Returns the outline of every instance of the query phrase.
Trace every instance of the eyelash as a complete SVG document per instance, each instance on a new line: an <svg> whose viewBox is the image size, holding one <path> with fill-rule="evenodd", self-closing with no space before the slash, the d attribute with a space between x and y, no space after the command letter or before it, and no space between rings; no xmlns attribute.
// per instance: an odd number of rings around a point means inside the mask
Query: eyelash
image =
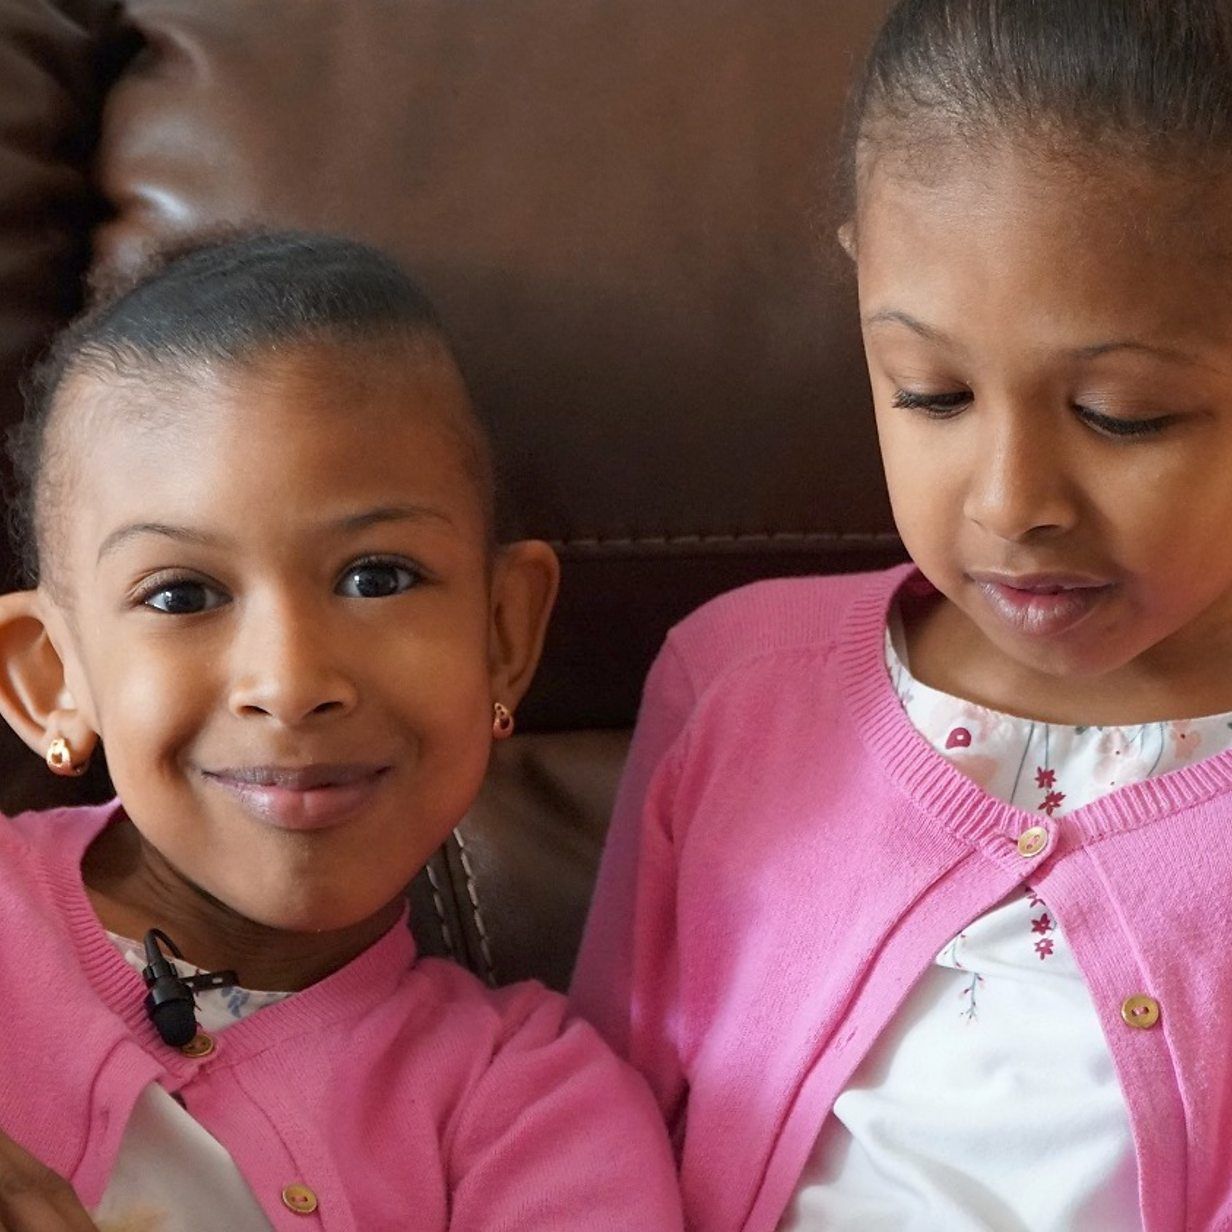
<svg viewBox="0 0 1232 1232"><path fill-rule="evenodd" d="M1143 420L1127 420L1105 415L1086 407L1077 406L1075 411L1079 418L1106 436L1117 438L1139 438L1157 435L1171 425L1177 417L1170 415ZM897 409L918 411L935 420L947 420L973 399L968 392L935 395L919 394L904 390L897 390L891 404Z"/></svg>
<svg viewBox="0 0 1232 1232"><path fill-rule="evenodd" d="M923 411L928 417L939 419L947 418L971 400L971 395L965 392L946 394L920 394L900 389L895 392L892 404L896 409Z"/></svg>

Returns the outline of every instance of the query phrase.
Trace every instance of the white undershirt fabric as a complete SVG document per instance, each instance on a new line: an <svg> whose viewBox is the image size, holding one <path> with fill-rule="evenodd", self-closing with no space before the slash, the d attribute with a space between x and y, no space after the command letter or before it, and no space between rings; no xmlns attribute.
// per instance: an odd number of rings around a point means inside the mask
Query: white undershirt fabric
<svg viewBox="0 0 1232 1232"><path fill-rule="evenodd" d="M834 1104L779 1232L1138 1232L1141 1228L1136 1164L1126 1107L1094 1006L1054 911L1028 886L979 918L943 948ZM1232 715L1115 729L1044 724L994 712L929 688L912 678L903 661L900 636L887 636L887 666L911 722L938 752L995 797L1056 818L1117 788L1188 765L1232 747Z"/></svg>
<svg viewBox="0 0 1232 1232"><path fill-rule="evenodd" d="M228 1232L271 1232L271 1225L225 1148L162 1088L153 1083L142 1092L126 1128L115 1167L102 1200L93 1215L102 1232L201 1232L202 1228L224 1229ZM197 1020L202 1030L214 1035L234 1022L293 994L231 988L197 993ZM109 934L131 965L141 970L146 964L142 945L130 939ZM173 959L181 974L195 974L199 969Z"/></svg>

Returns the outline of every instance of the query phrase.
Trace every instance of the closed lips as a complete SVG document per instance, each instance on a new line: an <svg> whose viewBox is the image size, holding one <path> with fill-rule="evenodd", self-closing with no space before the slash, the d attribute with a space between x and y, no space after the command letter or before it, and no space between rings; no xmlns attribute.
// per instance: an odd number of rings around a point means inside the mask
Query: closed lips
<svg viewBox="0 0 1232 1232"><path fill-rule="evenodd" d="M272 787L295 791L309 791L323 788L347 786L375 776L389 769L387 765L368 763L337 763L333 764L315 764L301 767L257 766L234 767L204 772L207 776L236 784L258 787Z"/></svg>
<svg viewBox="0 0 1232 1232"><path fill-rule="evenodd" d="M1112 584L1106 580L1083 575L1063 574L1050 574L1012 575L978 571L969 573L970 578L978 584L996 586L1031 594L1055 594L1078 590L1100 589Z"/></svg>
<svg viewBox="0 0 1232 1232"><path fill-rule="evenodd" d="M375 801L389 766L376 763L319 763L305 766L243 766L203 772L206 780L227 793L250 814L265 823L285 831L311 831L331 828L362 815Z"/></svg>

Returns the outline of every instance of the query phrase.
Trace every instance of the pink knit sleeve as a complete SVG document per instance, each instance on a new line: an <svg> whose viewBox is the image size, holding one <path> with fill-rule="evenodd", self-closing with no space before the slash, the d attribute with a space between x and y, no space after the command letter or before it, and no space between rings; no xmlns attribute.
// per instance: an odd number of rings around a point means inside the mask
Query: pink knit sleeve
<svg viewBox="0 0 1232 1232"><path fill-rule="evenodd" d="M646 683L639 718L618 794L571 990L574 1009L598 1028L611 1045L646 1075L669 1123L674 1122L682 1101L684 1085L671 1027L678 984L676 972L676 866L671 837L671 814L675 781L673 753L692 709L695 695L681 660L669 640L652 667Z"/></svg>
<svg viewBox="0 0 1232 1232"><path fill-rule="evenodd" d="M450 1232L537 1232L541 1229L585 1229L589 1232L680 1232L683 1223L674 1162L659 1112L641 1076L617 1058L588 1024L568 1017L565 1000L537 985L518 985L498 992L514 1025L469 1096L449 1143Z"/></svg>

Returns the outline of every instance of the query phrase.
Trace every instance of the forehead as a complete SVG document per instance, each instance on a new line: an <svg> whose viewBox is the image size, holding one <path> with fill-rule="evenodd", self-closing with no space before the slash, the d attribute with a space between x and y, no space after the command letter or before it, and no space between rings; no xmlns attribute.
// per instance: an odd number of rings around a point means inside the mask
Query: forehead
<svg viewBox="0 0 1232 1232"><path fill-rule="evenodd" d="M889 307L929 321L964 322L966 330L1004 329L1009 321L1047 343L1082 345L1074 335L1152 337L1226 339L1230 320L1226 287L1232 253L1232 192L1226 179L1198 181L1151 171L1118 159L1049 158L1002 149L967 154L948 152L925 180L890 162L871 169L863 184L859 202L857 256L862 305L866 318Z"/></svg>
<svg viewBox="0 0 1232 1232"><path fill-rule="evenodd" d="M290 529L315 517L384 505L410 504L437 507L461 530L482 537L483 506L467 456L465 427L470 411L464 387L452 363L437 355L419 362L347 348L317 347L291 350L248 364L152 374L148 381L79 375L67 390L59 417L57 450L71 458L72 508L103 534L117 521L229 522L247 531Z"/></svg>

